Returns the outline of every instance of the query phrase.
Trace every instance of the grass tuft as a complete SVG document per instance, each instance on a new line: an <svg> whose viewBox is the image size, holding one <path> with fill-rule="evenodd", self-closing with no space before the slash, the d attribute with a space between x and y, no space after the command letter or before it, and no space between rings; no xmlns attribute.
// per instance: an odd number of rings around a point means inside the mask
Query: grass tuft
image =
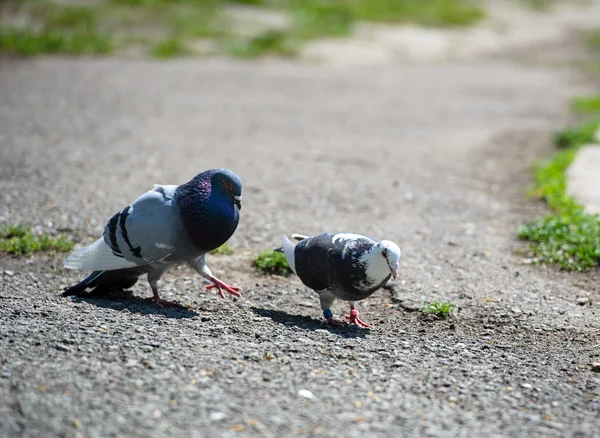
<svg viewBox="0 0 600 438"><path fill-rule="evenodd" d="M291 270L287 262L287 260L284 254L273 250L264 250L253 260L253 264L259 272L266 274L274 274L288 276L291 274Z"/></svg>
<svg viewBox="0 0 600 438"><path fill-rule="evenodd" d="M277 55L289 57L295 56L297 52L294 44L287 33L279 31L269 31L252 38L244 40L230 40L225 45L226 50L229 55L240 58L255 58L267 55Z"/></svg>
<svg viewBox="0 0 600 438"><path fill-rule="evenodd" d="M152 48L150 53L154 58L161 59L168 59L180 56L184 56L190 53L189 49L183 42L180 38L173 36L164 39L155 44Z"/></svg>
<svg viewBox="0 0 600 438"><path fill-rule="evenodd" d="M596 113L600 114L600 96L592 96L594 97L581 98L577 98L573 100L572 106L572 110L577 113L585 114L590 113Z"/></svg>
<svg viewBox="0 0 600 438"><path fill-rule="evenodd" d="M472 24L482 19L485 15L482 9L475 3L463 0L431 0L425 1L403 0L363 0L349 3L354 16L357 20L387 22L405 22L410 21L425 25L438 26L459 26Z"/></svg>
<svg viewBox="0 0 600 438"><path fill-rule="evenodd" d="M292 32L297 38L305 40L327 36L346 36L351 33L354 25L355 18L352 11L343 3L339 2L318 2L296 1L291 3L290 11L292 19Z"/></svg>
<svg viewBox="0 0 600 438"><path fill-rule="evenodd" d="M418 309L420 313L434 315L440 318L448 318L456 306L448 301L441 303L437 301L433 301L431 302L426 302Z"/></svg>
<svg viewBox="0 0 600 438"><path fill-rule="evenodd" d="M232 246L226 243L224 243L224 244L217 248L210 251L211 254L230 255L234 254L234 250Z"/></svg>
<svg viewBox="0 0 600 438"><path fill-rule="evenodd" d="M17 54L29 56L33 56L43 54L109 54L112 50L112 44L110 40L107 36L92 32L84 31L79 31L72 33L62 33L58 31L50 30L35 31L23 29L13 29L4 27L0 27L0 53Z"/></svg>
<svg viewBox="0 0 600 438"><path fill-rule="evenodd" d="M574 214L552 215L539 219L530 224L523 226L518 229L519 238L537 243L532 250L539 262L556 263L566 270L583 271L600 264L600 223L598 216L579 212Z"/></svg>
<svg viewBox="0 0 600 438"><path fill-rule="evenodd" d="M50 251L63 252L70 251L74 246L74 242L63 235L56 238L50 236L46 233L37 234L33 232L29 226L23 224L7 225L0 225L0 252L18 255L27 254L42 251Z"/></svg>
<svg viewBox="0 0 600 438"><path fill-rule="evenodd" d="M600 123L600 118L596 118L586 122L575 128L569 128L555 134L553 138L553 142L555 146L562 149L571 148L577 148L587 143L591 143L595 141L595 134Z"/></svg>
<svg viewBox="0 0 600 438"><path fill-rule="evenodd" d="M532 242L530 249L535 257L534 262L556 263L566 270L583 271L600 264L600 221L597 216L585 213L583 207L567 194L567 186L566 171L575 158L577 151L582 145L594 141L593 133L600 127L600 119L585 123L578 128L560 132L555 138L555 146L562 148L550 161L536 168L535 175L535 186L531 193L545 201L554 213L518 228L517 235L520 239Z"/></svg>

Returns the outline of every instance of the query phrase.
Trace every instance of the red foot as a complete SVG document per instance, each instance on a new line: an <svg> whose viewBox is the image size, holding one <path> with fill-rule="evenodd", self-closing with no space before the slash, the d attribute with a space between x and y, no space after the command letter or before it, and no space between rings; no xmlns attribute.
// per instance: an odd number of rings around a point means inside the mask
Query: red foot
<svg viewBox="0 0 600 438"><path fill-rule="evenodd" d="M159 297L154 297L154 302L155 302L157 306L161 307L165 306L170 307L183 307L181 304L176 301L171 301L163 299Z"/></svg>
<svg viewBox="0 0 600 438"><path fill-rule="evenodd" d="M203 286L208 290L215 288L217 289L221 297L225 299L222 289L224 289L231 294L239 298L241 295L238 291L241 289L238 287L231 286L212 276L211 280L214 283L209 285Z"/></svg>
<svg viewBox="0 0 600 438"><path fill-rule="evenodd" d="M346 319L348 320L348 324L352 325L353 324L363 327L368 328L370 327L370 325L364 322L359 318L359 314L358 310L354 309L351 309L349 317L347 314Z"/></svg>
<svg viewBox="0 0 600 438"><path fill-rule="evenodd" d="M338 327L344 325L345 323L339 320L335 319L332 316L325 319L322 324L324 325L328 325Z"/></svg>

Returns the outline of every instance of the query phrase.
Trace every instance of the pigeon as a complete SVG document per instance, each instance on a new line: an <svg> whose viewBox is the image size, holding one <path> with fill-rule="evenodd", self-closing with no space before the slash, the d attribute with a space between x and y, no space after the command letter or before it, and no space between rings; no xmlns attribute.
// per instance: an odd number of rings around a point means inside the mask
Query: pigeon
<svg viewBox="0 0 600 438"><path fill-rule="evenodd" d="M330 308L336 298L350 302L350 315L346 317L349 324L365 327L370 327L359 318L359 313L355 306L355 302L367 298L389 281L392 276L395 280L398 275L401 250L395 243L387 240L379 241L370 237L351 233L324 233L311 237L293 234L292 237L300 242L295 245L284 235L283 246L275 251L283 252L291 269L305 285L318 293L326 324L341 325L340 321L334 319Z"/></svg>
<svg viewBox="0 0 600 438"><path fill-rule="evenodd" d="M97 241L67 257L64 263L64 268L95 271L81 282L65 290L62 296L82 296L86 289L93 288L93 294L102 293L114 288L126 289L132 287L141 275L146 274L154 296L154 302L159 306L179 306L178 302L162 299L159 294L158 281L169 268L186 262L211 283L204 288L217 290L224 299L223 289L238 297L240 288L231 286L213 276L205 261L206 253L222 245L232 236L238 225L242 198L242 183L239 177L230 170L221 168L208 170L199 174L187 183L179 185L155 185L153 190L147 192L116 214L108 221L103 234Z"/></svg>

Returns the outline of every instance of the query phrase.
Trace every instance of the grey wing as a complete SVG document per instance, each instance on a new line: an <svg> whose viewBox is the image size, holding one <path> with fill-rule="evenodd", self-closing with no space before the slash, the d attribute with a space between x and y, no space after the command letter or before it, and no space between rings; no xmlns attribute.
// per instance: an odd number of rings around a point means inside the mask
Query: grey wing
<svg viewBox="0 0 600 438"><path fill-rule="evenodd" d="M164 259L174 253L177 249L177 243L180 239L178 233L182 232L181 223L177 208L174 202L174 193L176 186L155 186L154 190L147 192L121 211L113 216L105 227L104 240L116 257L120 257L137 265L145 265L157 262Z"/></svg>

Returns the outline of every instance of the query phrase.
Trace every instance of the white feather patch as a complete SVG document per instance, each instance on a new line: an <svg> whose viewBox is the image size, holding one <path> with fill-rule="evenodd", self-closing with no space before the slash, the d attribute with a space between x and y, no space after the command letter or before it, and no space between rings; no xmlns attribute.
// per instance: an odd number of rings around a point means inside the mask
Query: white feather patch
<svg viewBox="0 0 600 438"><path fill-rule="evenodd" d="M135 263L114 255L111 249L106 243L102 237L89 246L78 251L68 257L64 263L64 267L68 269L85 270L114 270L135 267L140 265Z"/></svg>
<svg viewBox="0 0 600 438"><path fill-rule="evenodd" d="M354 248L357 244L360 239L372 241L373 240L362 235L351 233L336 233L332 238L332 242L335 243L338 241L346 242L341 253L343 260L346 256L348 251Z"/></svg>
<svg viewBox="0 0 600 438"><path fill-rule="evenodd" d="M381 253L381 249L375 246L370 251L364 254L359 258L359 262L364 264L366 270L365 275L366 273L367 280L370 284L360 286L366 289L376 283L379 283L385 279L390 274L390 270L388 266L387 262Z"/></svg>
<svg viewBox="0 0 600 438"><path fill-rule="evenodd" d="M293 272L297 275L295 267L295 246L284 234L283 239L283 250L289 265Z"/></svg>
<svg viewBox="0 0 600 438"><path fill-rule="evenodd" d="M350 233L336 233L332 238L332 242L335 243L339 240L346 240L355 241L359 239L364 239L367 237L358 234Z"/></svg>

